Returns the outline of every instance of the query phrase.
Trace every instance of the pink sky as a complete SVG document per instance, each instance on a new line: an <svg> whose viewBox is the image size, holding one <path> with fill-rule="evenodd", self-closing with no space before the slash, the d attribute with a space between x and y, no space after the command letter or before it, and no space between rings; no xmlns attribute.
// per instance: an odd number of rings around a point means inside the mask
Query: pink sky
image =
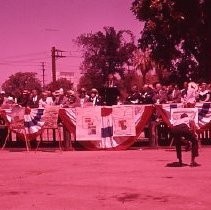
<svg viewBox="0 0 211 210"><path fill-rule="evenodd" d="M58 49L67 51L64 55L70 56L71 54L77 57L69 57L61 59L57 61L57 71L74 71L79 72L80 56L79 49L73 44L72 40L83 33L95 32L103 29L104 26L113 26L116 30L127 29L131 30L138 39L141 28L141 23L135 19L135 17L130 10L133 0L58 0L0 0L0 18L1 32L0 45L1 49L0 54L0 69L1 73L0 80L1 85L10 75L20 71L24 72L29 71L38 73L38 77L41 79L42 72L41 69L41 62L45 62L46 74L46 82L51 82L51 47L55 46Z"/></svg>

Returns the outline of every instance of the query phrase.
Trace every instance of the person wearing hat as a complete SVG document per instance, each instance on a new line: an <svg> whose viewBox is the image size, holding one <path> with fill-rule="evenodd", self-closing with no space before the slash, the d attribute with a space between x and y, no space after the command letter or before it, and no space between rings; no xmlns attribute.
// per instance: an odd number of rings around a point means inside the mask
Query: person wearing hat
<svg viewBox="0 0 211 210"><path fill-rule="evenodd" d="M194 133L196 125L195 124L193 120L190 120L189 116L185 113L183 113L182 115L181 113L180 119L178 119L173 122L173 126L171 128L171 132L172 136L174 139L176 148L177 158L180 161L177 163L173 165L175 166L179 166L179 167L183 166L182 157L182 152L181 148L182 144L182 138L184 138L192 144L191 155L191 161L190 166L195 167L200 165L195 161L195 158L199 155L198 152L198 142L195 133Z"/></svg>
<svg viewBox="0 0 211 210"><path fill-rule="evenodd" d="M90 95L88 99L89 104L90 103L92 103L93 106L101 106L102 104L102 100L98 93L98 90L94 88L92 88L91 91Z"/></svg>
<svg viewBox="0 0 211 210"><path fill-rule="evenodd" d="M66 108L73 107L76 102L76 98L75 93L73 90L68 90L66 93L66 95L63 101L62 106L62 107Z"/></svg>
<svg viewBox="0 0 211 210"><path fill-rule="evenodd" d="M55 99L54 101L54 105L61 105L61 107L64 101L65 101L65 97L63 88L59 88L61 89L55 91L53 95L54 95Z"/></svg>
<svg viewBox="0 0 211 210"><path fill-rule="evenodd" d="M210 101L210 92L207 88L207 84L204 82L202 83L201 84L200 89L198 95L198 101L201 102L206 102Z"/></svg>

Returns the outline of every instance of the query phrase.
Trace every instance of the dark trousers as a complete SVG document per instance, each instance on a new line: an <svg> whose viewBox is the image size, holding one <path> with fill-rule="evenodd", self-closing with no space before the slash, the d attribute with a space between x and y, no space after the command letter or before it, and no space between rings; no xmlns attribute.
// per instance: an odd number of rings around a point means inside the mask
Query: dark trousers
<svg viewBox="0 0 211 210"><path fill-rule="evenodd" d="M182 144L182 138L183 136L186 140L191 142L192 144L192 148L191 153L192 151L192 157L197 157L198 155L198 143L197 139L195 135L189 128L186 124L175 125L171 130L171 132L173 136L175 143L177 155L177 158L180 160L182 160L182 152L181 148Z"/></svg>

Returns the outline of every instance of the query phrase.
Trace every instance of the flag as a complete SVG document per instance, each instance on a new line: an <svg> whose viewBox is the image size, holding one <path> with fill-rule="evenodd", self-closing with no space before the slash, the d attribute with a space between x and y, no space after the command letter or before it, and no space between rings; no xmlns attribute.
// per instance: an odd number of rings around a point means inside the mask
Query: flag
<svg viewBox="0 0 211 210"><path fill-rule="evenodd" d="M42 116L44 112L44 109L37 108L39 109L31 109L31 111L25 114L24 117L24 123L25 129L27 134L33 134L39 132L42 128L42 127L44 124L45 123L41 121Z"/></svg>
<svg viewBox="0 0 211 210"><path fill-rule="evenodd" d="M198 108L198 114L199 126L203 126L210 122L211 120L211 103L196 103L196 108Z"/></svg>

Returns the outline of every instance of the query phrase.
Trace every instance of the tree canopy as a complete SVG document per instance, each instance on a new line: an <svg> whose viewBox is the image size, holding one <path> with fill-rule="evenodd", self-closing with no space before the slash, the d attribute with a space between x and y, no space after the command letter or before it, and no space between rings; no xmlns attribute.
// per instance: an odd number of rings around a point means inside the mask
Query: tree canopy
<svg viewBox="0 0 211 210"><path fill-rule="evenodd" d="M135 0L132 4L132 10L138 20L145 22L145 25L139 40L139 46L143 51L148 50L150 53L151 58L172 72L172 80L174 80L182 82L189 79L196 80L201 79L206 80L211 80L211 61L210 63L211 55L211 27L210 23L211 17L211 0Z"/></svg>
<svg viewBox="0 0 211 210"><path fill-rule="evenodd" d="M98 88L103 85L109 73L113 73L111 74L119 73L119 75L123 76L125 70L128 65L131 65L131 59L133 55L133 52L136 47L134 43L134 37L130 30L123 30L117 31L112 27L104 27L104 31L99 31L95 33L91 33L85 34L80 35L75 41L83 50L83 57L84 59L81 66L81 69L84 74L80 82L81 82L89 87L85 88L90 88L94 87ZM88 78L90 82L86 82L86 78Z"/></svg>
<svg viewBox="0 0 211 210"><path fill-rule="evenodd" d="M36 77L37 74L33 72L19 72L10 76L2 85L2 89L6 91L5 92L12 95L17 96L25 89L30 91L34 89L41 91L41 82Z"/></svg>
<svg viewBox="0 0 211 210"><path fill-rule="evenodd" d="M73 83L65 78L61 78L57 80L55 81L57 82L52 82L47 85L46 85L45 89L52 91L59 90L61 88L63 88L64 92L65 91L69 90L73 88Z"/></svg>

